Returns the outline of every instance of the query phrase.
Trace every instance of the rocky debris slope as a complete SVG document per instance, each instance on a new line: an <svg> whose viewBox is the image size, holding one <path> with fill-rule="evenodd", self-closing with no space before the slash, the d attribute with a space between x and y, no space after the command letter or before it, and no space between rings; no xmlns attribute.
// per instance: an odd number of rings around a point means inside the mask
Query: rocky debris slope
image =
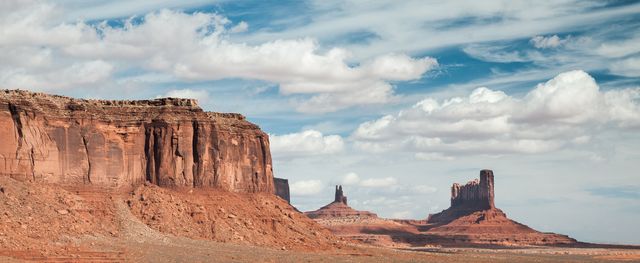
<svg viewBox="0 0 640 263"><path fill-rule="evenodd" d="M274 248L278 250L314 251L330 251L345 246L335 236L312 220L297 212L286 202L269 193L236 193L215 189L190 188L186 187L169 189L150 184L141 186L133 191L115 192L111 189L92 186L77 186L71 187L22 181L0 176L0 257L8 255L25 259L36 258L49 260L71 254L78 256L77 260L63 262L110 262L107 258L120 263L121 249L115 251L111 248L95 245L101 240L110 240L115 243L133 239L137 242L146 242L150 239L164 240L168 234L188 240L204 240ZM135 233L131 233L131 225L137 226Z"/></svg>
<svg viewBox="0 0 640 263"><path fill-rule="evenodd" d="M100 194L100 189L94 188L89 188L81 192L49 185L18 181L7 177L0 176L0 254L6 251L35 251L45 254L63 254L68 252L69 247L74 247L72 237L87 235L100 236L112 236L117 235L118 227L115 221L113 202L109 194Z"/></svg>
<svg viewBox="0 0 640 263"><path fill-rule="evenodd" d="M205 239L223 242L239 243L287 249L324 250L333 248L336 240L327 230L295 210L285 201L273 195L265 193L248 194L188 188L178 189L164 189L153 185L139 186L127 199L127 203L132 213L144 223L161 232L196 239Z"/></svg>
<svg viewBox="0 0 640 263"><path fill-rule="evenodd" d="M238 114L204 112L194 100L169 98L131 101L86 100L15 90L1 90L0 95L0 174L18 179L72 185L89 184L107 187L131 187L147 181L162 186L214 187L236 192L274 192L272 168L268 136L257 127Z"/></svg>
<svg viewBox="0 0 640 263"><path fill-rule="evenodd" d="M347 205L347 198L343 192L342 186L336 186L335 194L335 198L333 202L314 211L304 212L308 217L314 219L343 219L347 218L366 219L377 218L377 215L368 211L362 211L356 210Z"/></svg>

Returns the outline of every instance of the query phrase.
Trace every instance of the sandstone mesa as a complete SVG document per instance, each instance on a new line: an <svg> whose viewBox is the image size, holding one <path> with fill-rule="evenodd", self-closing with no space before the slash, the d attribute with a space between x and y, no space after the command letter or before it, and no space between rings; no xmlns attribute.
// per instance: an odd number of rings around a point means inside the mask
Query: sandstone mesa
<svg viewBox="0 0 640 263"><path fill-rule="evenodd" d="M161 186L214 187L236 192L274 192L272 165L268 136L255 125L249 122L240 114L204 112L197 104L195 100L170 98L132 101L86 100L14 90L0 91L0 174L22 180L29 180L61 184L90 184L116 188L138 185L146 181Z"/></svg>

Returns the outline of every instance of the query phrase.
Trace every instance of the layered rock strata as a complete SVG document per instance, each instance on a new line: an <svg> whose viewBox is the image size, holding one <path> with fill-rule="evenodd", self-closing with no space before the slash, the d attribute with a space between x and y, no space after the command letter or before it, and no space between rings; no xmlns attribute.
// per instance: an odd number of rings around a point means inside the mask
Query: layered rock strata
<svg viewBox="0 0 640 263"><path fill-rule="evenodd" d="M0 175L9 176L17 179L62 184L89 184L107 187L124 187L138 185L145 181L162 186L213 187L235 192L274 192L274 187L268 135L239 114L206 112L200 108L195 100L170 98L129 101L105 100L87 100L15 90L2 90L0 94Z"/></svg>

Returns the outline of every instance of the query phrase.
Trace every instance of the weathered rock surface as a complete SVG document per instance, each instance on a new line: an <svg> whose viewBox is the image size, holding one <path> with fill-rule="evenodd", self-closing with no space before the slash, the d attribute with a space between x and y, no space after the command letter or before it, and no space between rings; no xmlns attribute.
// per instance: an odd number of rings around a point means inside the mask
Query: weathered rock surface
<svg viewBox="0 0 640 263"><path fill-rule="evenodd" d="M541 233L527 226L507 218L506 214L494 206L494 176L492 170L481 170L480 178L463 185L453 184L451 192L451 207L439 213L429 216L427 222L429 234L441 242L468 243L529 245L570 244L577 241L567 236L550 233Z"/></svg>
<svg viewBox="0 0 640 263"><path fill-rule="evenodd" d="M194 100L169 98L133 101L86 100L14 90L0 91L0 175L9 176L16 179L62 184L88 184L106 187L128 187L138 185L146 181L162 186L214 187L235 192L274 192L272 169L268 135L239 114L204 112Z"/></svg>
<svg viewBox="0 0 640 263"><path fill-rule="evenodd" d="M494 176L492 170L480 170L480 179L473 180L464 185L454 183L451 188L451 204L450 208L440 213L430 216L428 220L431 223L446 223L456 219L457 218L479 211L495 209L494 198Z"/></svg>
<svg viewBox="0 0 640 263"><path fill-rule="evenodd" d="M289 184L287 179L279 178L275 178L274 176L274 182L275 192L276 196L277 196L290 203L290 191Z"/></svg>
<svg viewBox="0 0 640 263"><path fill-rule="evenodd" d="M362 219L367 218L377 218L377 215L368 211L362 211L356 210L352 208L347 205L347 198L343 192L342 186L336 186L335 197L333 202L314 211L304 212L307 216L313 219L331 219L354 218Z"/></svg>
<svg viewBox="0 0 640 263"><path fill-rule="evenodd" d="M454 183L451 190L451 207L460 207L464 206L477 208L480 209L490 209L495 207L494 202L494 178L492 170L482 170L480 173L480 180L477 179L461 186L457 183Z"/></svg>

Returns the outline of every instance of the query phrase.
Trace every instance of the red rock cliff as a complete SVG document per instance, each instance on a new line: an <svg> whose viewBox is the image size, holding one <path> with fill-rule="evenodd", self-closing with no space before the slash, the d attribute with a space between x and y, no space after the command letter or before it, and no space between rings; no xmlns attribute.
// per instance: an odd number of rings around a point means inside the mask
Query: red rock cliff
<svg viewBox="0 0 640 263"><path fill-rule="evenodd" d="M236 192L274 192L272 168L268 136L255 125L249 122L240 114L204 112L194 100L169 98L134 101L83 100L24 91L0 90L0 175L21 179L63 184L91 184L110 187L132 186L146 181L163 186L215 187Z"/></svg>
<svg viewBox="0 0 640 263"><path fill-rule="evenodd" d="M480 170L480 180L477 179L469 182L465 185L461 185L457 183L454 183L451 189L451 207L463 206L476 208L480 210L495 208L494 201L494 176L492 170Z"/></svg>

